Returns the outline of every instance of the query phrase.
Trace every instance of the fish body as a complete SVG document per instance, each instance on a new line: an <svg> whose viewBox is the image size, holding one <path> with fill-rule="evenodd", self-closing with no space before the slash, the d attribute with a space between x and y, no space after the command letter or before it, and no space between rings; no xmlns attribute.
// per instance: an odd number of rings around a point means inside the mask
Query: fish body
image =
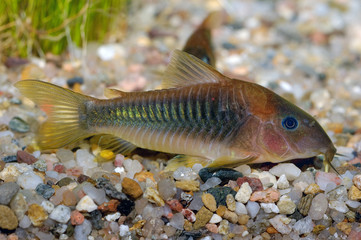
<svg viewBox="0 0 361 240"><path fill-rule="evenodd" d="M96 99L44 82L33 80L20 81L16 85L22 93L40 106L48 114L48 119L42 126L39 133L39 146L44 149L54 149L66 146L83 138L99 134L108 146L112 146L122 152L130 151L137 147L189 156L188 158L176 158L169 163L171 170L181 165L190 166L197 162L209 167L233 166L245 163L279 162L297 158L308 158L323 153L330 162L335 152L335 148L326 133L313 117L273 92L255 83L227 78L200 60L183 52L176 50L164 75L163 89L144 92L123 92L113 90L117 98L104 100Z"/></svg>
<svg viewBox="0 0 361 240"><path fill-rule="evenodd" d="M223 21L225 17L225 13L221 11L213 12L208 15L204 20L200 26L191 34L182 50L200 59L211 66L215 67L216 60L213 47L212 38L212 30L220 25Z"/></svg>

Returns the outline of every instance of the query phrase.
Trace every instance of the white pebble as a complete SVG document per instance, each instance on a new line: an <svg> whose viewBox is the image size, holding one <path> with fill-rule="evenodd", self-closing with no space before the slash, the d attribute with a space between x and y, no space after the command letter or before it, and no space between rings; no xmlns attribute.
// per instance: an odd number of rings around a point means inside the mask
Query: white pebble
<svg viewBox="0 0 361 240"><path fill-rule="evenodd" d="M301 219L295 223L293 227L294 231L295 231L300 235L302 234L309 233L313 230L314 226L314 224L309 216L305 217L306 218Z"/></svg>
<svg viewBox="0 0 361 240"><path fill-rule="evenodd" d="M106 197L105 192L103 189L100 189L96 188L90 184L88 184L83 187L83 189L84 193L94 200L95 203L99 205L103 204L104 202L108 201Z"/></svg>
<svg viewBox="0 0 361 240"><path fill-rule="evenodd" d="M296 179L300 175L301 171L299 168L292 163L283 163L275 166L270 169L269 172L274 175L279 177L284 174L286 177L288 181L292 181Z"/></svg>
<svg viewBox="0 0 361 240"><path fill-rule="evenodd" d="M277 182L277 185L278 189L287 189L289 187L289 183L287 179L285 174L282 174L279 178Z"/></svg>
<svg viewBox="0 0 361 240"><path fill-rule="evenodd" d="M239 202L236 202L236 208L235 213L238 215L248 214L246 207L243 203Z"/></svg>
<svg viewBox="0 0 361 240"><path fill-rule="evenodd" d="M172 219L171 219L169 224L173 227L180 230L183 230L184 224L184 217L182 213L177 213L175 214L174 214Z"/></svg>
<svg viewBox="0 0 361 240"><path fill-rule="evenodd" d="M284 215L280 215L282 214L278 215L277 215L273 218L269 220L269 221L274 228L279 232L282 234L289 234L292 230L292 229L288 224L290 223L291 219L288 218Z"/></svg>
<svg viewBox="0 0 361 240"><path fill-rule="evenodd" d="M177 180L193 180L197 179L198 176L197 173L192 170L192 168L188 168L183 166L181 167L179 167L175 172L174 170L173 177Z"/></svg>
<svg viewBox="0 0 361 240"><path fill-rule="evenodd" d="M247 205L246 206L247 211L252 219L253 218L258 214L258 213L260 209L260 205L256 202L248 201Z"/></svg>
<svg viewBox="0 0 361 240"><path fill-rule="evenodd" d="M80 211L84 211L91 212L97 209L97 205L94 202L89 196L85 195L84 197L80 199L80 200L76 206L76 210Z"/></svg>
<svg viewBox="0 0 361 240"><path fill-rule="evenodd" d="M354 208L354 209L358 208L361 204L361 202L357 201L347 200L346 203L350 208Z"/></svg>
<svg viewBox="0 0 361 240"><path fill-rule="evenodd" d="M222 217L218 216L220 215L214 214L213 215L210 220L209 223L218 223L222 221Z"/></svg>
<svg viewBox="0 0 361 240"><path fill-rule="evenodd" d="M192 169L197 175L202 168L203 168L202 164L197 163L192 166Z"/></svg>
<svg viewBox="0 0 361 240"><path fill-rule="evenodd" d="M71 213L71 211L69 207L62 205L58 205L58 206L54 208L54 209L49 216L49 218L61 223L67 223L69 221Z"/></svg>
<svg viewBox="0 0 361 240"><path fill-rule="evenodd" d="M247 203L250 198L251 194L252 194L252 190L248 182L244 182L241 186L236 195L235 194L235 199L239 202L243 203Z"/></svg>
<svg viewBox="0 0 361 240"><path fill-rule="evenodd" d="M330 209L334 209L339 212L344 213L348 212L349 211L348 207L347 207L345 202L334 200L329 202L329 207Z"/></svg>
<svg viewBox="0 0 361 240"><path fill-rule="evenodd" d="M126 159L123 164L124 167L127 172L126 178L127 177L133 179L135 174L141 172L143 169L143 167L141 163L140 162L136 160Z"/></svg>
<svg viewBox="0 0 361 240"><path fill-rule="evenodd" d="M205 191L218 185L221 183L221 179L220 179L216 177L212 177L208 179L207 180L204 184L203 183L200 187L200 190L203 191Z"/></svg>
<svg viewBox="0 0 361 240"><path fill-rule="evenodd" d="M26 228L30 227L31 223L31 221L27 215L25 215L19 222L19 227L20 227L24 229L28 229Z"/></svg>
<svg viewBox="0 0 361 240"><path fill-rule="evenodd" d="M49 213L51 213L54 209L54 204L51 202L47 200L44 200L41 204L42 207Z"/></svg>
<svg viewBox="0 0 361 240"><path fill-rule="evenodd" d="M33 190L41 183L43 183L43 181L41 177L37 175L32 171L27 171L19 176L17 180L17 184L21 186L24 189L28 189Z"/></svg>
<svg viewBox="0 0 361 240"><path fill-rule="evenodd" d="M113 214L109 214L104 218L108 221L115 221L119 219L121 215L119 212L117 212Z"/></svg>
<svg viewBox="0 0 361 240"><path fill-rule="evenodd" d="M265 212L266 213L279 213L279 209L277 205L274 203L260 203L261 207Z"/></svg>
<svg viewBox="0 0 361 240"><path fill-rule="evenodd" d="M98 166L97 162L94 161L95 158L88 150L84 149L78 149L76 152L76 161L78 166L82 167L84 174L88 174L87 171ZM66 162L69 163L70 161Z"/></svg>

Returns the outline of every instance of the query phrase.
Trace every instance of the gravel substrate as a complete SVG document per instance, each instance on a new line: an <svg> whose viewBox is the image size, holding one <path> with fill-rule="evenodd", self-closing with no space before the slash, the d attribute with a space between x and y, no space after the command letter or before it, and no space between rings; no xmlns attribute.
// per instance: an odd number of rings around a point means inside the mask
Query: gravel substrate
<svg viewBox="0 0 361 240"><path fill-rule="evenodd" d="M361 239L361 62L361 2L357 0L311 1L197 1L187 2L175 0L167 5L168 1L133 2L129 21L129 30L121 42L101 45L90 43L85 50L72 49L65 57L47 55L46 59L29 58L27 63L10 58L0 65L0 239L191 239L308 239ZM226 75L236 78L246 75L251 80L271 89L307 111L317 119L331 137L341 156L336 156L332 163L339 173L325 173L322 169L322 157L277 164L241 165L235 169L203 169L198 163L191 168L182 167L173 172L163 172L170 155L141 150L127 157L107 151L103 151L89 140L84 140L78 147L51 152L39 151L35 142L36 130L46 117L32 102L20 96L12 84L26 76L47 81L101 98L105 87L111 87L129 91L154 89L158 87L172 49L181 49L187 38L208 13L225 7L230 19L213 33L218 69ZM93 160L98 154L109 161L100 163Z"/></svg>

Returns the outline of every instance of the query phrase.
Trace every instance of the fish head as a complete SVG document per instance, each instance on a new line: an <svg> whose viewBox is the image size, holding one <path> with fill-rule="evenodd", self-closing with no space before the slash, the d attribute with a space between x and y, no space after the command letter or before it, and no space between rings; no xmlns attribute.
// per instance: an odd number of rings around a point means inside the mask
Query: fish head
<svg viewBox="0 0 361 240"><path fill-rule="evenodd" d="M325 156L325 161L328 162L332 161L336 149L329 137L317 121L307 113L295 105L269 90L265 88L258 86L259 93L262 97L257 100L254 104L259 107L252 107L256 110L253 114L260 119L260 126L259 133L257 137L257 143L262 149L268 161L275 162L280 162L293 159L313 157L321 154Z"/></svg>

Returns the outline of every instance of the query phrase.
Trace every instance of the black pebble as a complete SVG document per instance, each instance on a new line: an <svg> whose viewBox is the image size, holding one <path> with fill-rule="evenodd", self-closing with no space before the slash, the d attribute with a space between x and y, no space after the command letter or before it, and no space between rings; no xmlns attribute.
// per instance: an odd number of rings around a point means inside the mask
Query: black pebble
<svg viewBox="0 0 361 240"><path fill-rule="evenodd" d="M100 210L95 210L91 212L90 213L91 218L90 220L92 224L93 228L96 228L94 229L98 230L102 229L104 225L104 221L102 219L102 215Z"/></svg>
<svg viewBox="0 0 361 240"><path fill-rule="evenodd" d="M209 191L206 191L214 196L217 203L217 206L222 205L226 206L226 196L229 194L233 194L231 195L235 196L237 192L232 189L233 188L227 187L216 187L208 190Z"/></svg>
<svg viewBox="0 0 361 240"><path fill-rule="evenodd" d="M135 204L133 201L129 200L122 200L118 206L117 207L117 212L118 210L121 214L126 216L129 215L134 208Z"/></svg>
<svg viewBox="0 0 361 240"><path fill-rule="evenodd" d="M233 180L236 181L239 177L243 177L243 174L233 169L227 168L203 168L199 171L199 175L203 182L206 182L209 178L213 177L217 177L221 179L222 183L221 184L229 183L228 182L229 180Z"/></svg>
<svg viewBox="0 0 361 240"><path fill-rule="evenodd" d="M17 156L15 155L10 155L12 156L7 156L2 158L2 160L6 163L17 162Z"/></svg>

